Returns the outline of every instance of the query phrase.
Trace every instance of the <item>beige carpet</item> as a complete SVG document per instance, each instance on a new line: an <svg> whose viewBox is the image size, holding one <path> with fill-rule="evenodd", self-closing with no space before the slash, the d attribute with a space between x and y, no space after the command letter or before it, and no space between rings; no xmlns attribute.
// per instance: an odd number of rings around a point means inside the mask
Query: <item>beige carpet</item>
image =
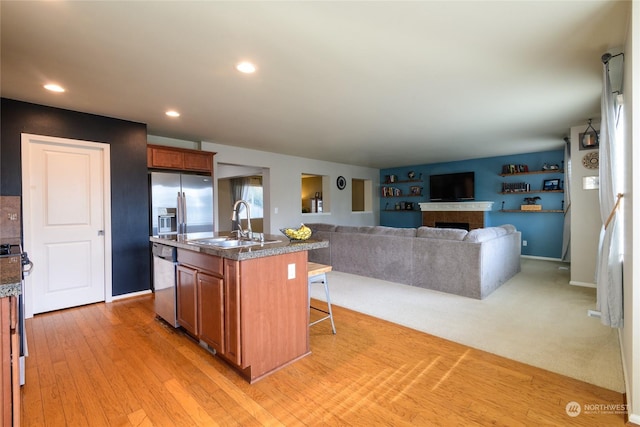
<svg viewBox="0 0 640 427"><path fill-rule="evenodd" d="M617 330L602 326L599 319L587 316L587 310L595 308L595 289L579 287L569 285L569 273L565 263L523 258L521 272L482 301L380 280L333 271L328 275L332 304L350 309L470 346L619 392L625 392ZM311 297L324 300L322 286L314 286Z"/></svg>

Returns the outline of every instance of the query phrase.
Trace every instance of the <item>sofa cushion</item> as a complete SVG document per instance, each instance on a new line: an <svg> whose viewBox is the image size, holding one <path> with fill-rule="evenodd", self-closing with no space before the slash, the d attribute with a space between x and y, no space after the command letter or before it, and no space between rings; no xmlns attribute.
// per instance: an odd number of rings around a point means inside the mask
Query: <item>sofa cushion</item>
<svg viewBox="0 0 640 427"><path fill-rule="evenodd" d="M493 239L502 235L507 234L506 230L500 227L490 227L484 228L474 229L468 232L463 240L469 242L478 243Z"/></svg>
<svg viewBox="0 0 640 427"><path fill-rule="evenodd" d="M418 237L425 238L429 238L449 240L453 240L462 241L468 233L468 231L463 229L441 228L429 227L423 226L418 228L416 235Z"/></svg>
<svg viewBox="0 0 640 427"><path fill-rule="evenodd" d="M373 227L371 226L350 226L338 225L335 229L336 232L347 233L369 233L370 231Z"/></svg>
<svg viewBox="0 0 640 427"><path fill-rule="evenodd" d="M416 237L416 228L400 228L384 226L374 226L369 230L369 234L380 235L396 236L405 237Z"/></svg>
<svg viewBox="0 0 640 427"><path fill-rule="evenodd" d="M506 230L506 234L510 234L516 232L517 230L515 226L511 224L504 224L499 226L500 227Z"/></svg>
<svg viewBox="0 0 640 427"><path fill-rule="evenodd" d="M336 226L332 224L318 223L312 223L310 224L305 224L310 228L311 228L312 232L323 231L334 231L336 227Z"/></svg>

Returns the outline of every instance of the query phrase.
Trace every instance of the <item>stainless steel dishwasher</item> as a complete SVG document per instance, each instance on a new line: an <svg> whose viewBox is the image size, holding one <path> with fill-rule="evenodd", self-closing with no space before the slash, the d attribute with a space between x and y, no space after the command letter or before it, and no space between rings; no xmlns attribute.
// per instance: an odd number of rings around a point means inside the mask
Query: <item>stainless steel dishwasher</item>
<svg viewBox="0 0 640 427"><path fill-rule="evenodd" d="M153 280L155 296L154 303L156 315L163 319L168 323L174 327L178 327L177 316L176 281L177 248L159 243L153 242L152 246L153 262Z"/></svg>

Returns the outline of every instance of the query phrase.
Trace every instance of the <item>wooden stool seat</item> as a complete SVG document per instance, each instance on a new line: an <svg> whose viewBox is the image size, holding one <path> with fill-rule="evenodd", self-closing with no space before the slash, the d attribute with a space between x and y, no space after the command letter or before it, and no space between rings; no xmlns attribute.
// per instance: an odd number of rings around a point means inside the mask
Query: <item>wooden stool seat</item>
<svg viewBox="0 0 640 427"><path fill-rule="evenodd" d="M328 319L331 321L333 334L336 334L336 331L332 313L328 284L326 276L326 273L332 271L332 266L312 262L308 262L308 270L309 304L310 309L322 312L328 315L308 324L311 326ZM311 306L310 301L311 285L315 283L322 283L324 286L328 310L325 310Z"/></svg>
<svg viewBox="0 0 640 427"><path fill-rule="evenodd" d="M308 277L310 278L327 272L332 271L332 266L312 262L308 262Z"/></svg>

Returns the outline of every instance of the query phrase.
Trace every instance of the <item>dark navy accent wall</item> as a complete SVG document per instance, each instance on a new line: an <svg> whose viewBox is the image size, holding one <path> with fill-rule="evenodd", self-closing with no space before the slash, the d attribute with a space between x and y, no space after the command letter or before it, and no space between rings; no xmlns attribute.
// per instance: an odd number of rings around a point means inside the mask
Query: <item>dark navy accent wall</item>
<svg viewBox="0 0 640 427"><path fill-rule="evenodd" d="M21 134L26 133L106 143L110 144L111 161L112 275L113 296L150 289L149 230L147 166L146 161L147 130L144 124L55 108L2 98L0 117L2 125L0 136L0 194L21 196Z"/></svg>
<svg viewBox="0 0 640 427"><path fill-rule="evenodd" d="M502 166L506 164L523 164L528 166L530 171L542 170L544 164L563 166L564 150L549 151L442 163L425 164L399 168L381 169L380 182L384 183L386 175L396 175L399 180L408 180L408 172L413 171L417 178L422 178L422 183L402 183L395 185L408 191L408 186L419 185L423 187L422 197L380 198L380 224L395 227L419 227L421 223L421 213L417 205L414 211L387 211L394 208L396 202L409 201L416 203L429 201L429 175L475 171L475 201L494 201L492 211L486 213L486 222L489 227L504 224L514 224L522 233L522 239L527 241L527 246L522 248L523 255L557 258L561 258L563 225L564 217L562 213L510 213L500 212L504 201L504 209L519 209L521 204L525 204L524 197L542 197L537 202L546 210L563 210L564 193L522 194L500 194L503 182L522 182L529 183L532 190L542 189L544 179L559 178L564 189L564 175L559 173L523 175L501 177Z"/></svg>

